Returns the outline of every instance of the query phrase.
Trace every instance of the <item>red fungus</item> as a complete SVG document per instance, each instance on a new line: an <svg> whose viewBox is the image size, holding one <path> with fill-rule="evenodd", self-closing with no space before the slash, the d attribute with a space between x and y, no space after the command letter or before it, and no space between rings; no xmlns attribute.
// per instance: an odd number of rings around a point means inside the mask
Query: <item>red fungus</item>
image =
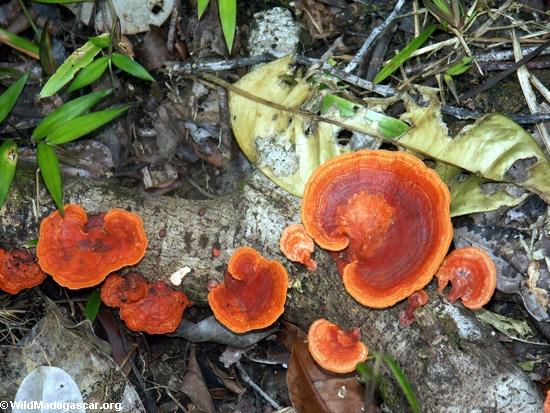
<svg viewBox="0 0 550 413"><path fill-rule="evenodd" d="M544 413L550 413L550 389L547 393L546 398L544 404Z"/></svg>
<svg viewBox="0 0 550 413"><path fill-rule="evenodd" d="M399 321L402 326L407 326L413 323L415 319L414 311L418 308L425 305L428 301L429 298L427 293L423 290L414 293L408 297L407 304L407 308L401 312L399 317Z"/></svg>
<svg viewBox="0 0 550 413"><path fill-rule="evenodd" d="M83 208L77 205L66 205L63 218L57 210L41 222L37 253L41 269L51 275L58 284L71 289L78 289L96 285L105 279L108 274L125 266L137 264L143 257L148 244L141 218L137 215L121 209L113 209L104 214L87 215Z"/></svg>
<svg viewBox="0 0 550 413"><path fill-rule="evenodd" d="M280 249L287 259L304 264L310 271L315 271L317 264L310 256L314 249L314 241L307 233L303 225L299 224L291 224L283 230L280 240Z"/></svg>
<svg viewBox="0 0 550 413"><path fill-rule="evenodd" d="M0 289L10 294L16 294L24 289L31 288L41 283L47 275L41 270L36 261L36 257L27 250L15 249L10 252L0 248Z"/></svg>
<svg viewBox="0 0 550 413"><path fill-rule="evenodd" d="M427 167L417 158L404 152L393 152L381 150L363 150L333 158L319 167L310 178L304 192L302 208L302 221L309 235L323 248L333 252L346 289L355 299L365 306L381 308L390 306L423 288L430 282L448 250L452 237L452 227L450 217L450 197L448 189L435 172Z"/></svg>
<svg viewBox="0 0 550 413"><path fill-rule="evenodd" d="M443 262L436 274L438 281L438 291L441 293L450 281L452 285L450 292L447 297L453 304L459 297L464 306L471 309L479 309L489 301L493 294L496 286L496 266L490 257L484 250L473 247L455 249Z"/></svg>
<svg viewBox="0 0 550 413"><path fill-rule="evenodd" d="M174 332L180 323L184 310L190 303L185 294L171 289L163 282L148 283L143 276L135 272L131 272L125 275L111 274L106 280L101 289L101 299L108 306L120 309L120 317L131 330L145 332L151 334L164 334Z"/></svg>
<svg viewBox="0 0 550 413"><path fill-rule="evenodd" d="M358 363L364 362L367 358L368 354L368 348L360 339L360 330L356 328L346 331L341 330L337 325L332 323L325 319L318 319L310 327L308 333L308 348L314 360L324 369L332 372L341 373L347 373L353 371Z"/></svg>
<svg viewBox="0 0 550 413"><path fill-rule="evenodd" d="M208 302L217 320L233 332L241 333L256 329L267 327L275 322L279 316L283 313L288 285L288 276L286 270L279 262L267 260L251 247L242 247L237 249L229 261L223 284L211 288L208 295Z"/></svg>

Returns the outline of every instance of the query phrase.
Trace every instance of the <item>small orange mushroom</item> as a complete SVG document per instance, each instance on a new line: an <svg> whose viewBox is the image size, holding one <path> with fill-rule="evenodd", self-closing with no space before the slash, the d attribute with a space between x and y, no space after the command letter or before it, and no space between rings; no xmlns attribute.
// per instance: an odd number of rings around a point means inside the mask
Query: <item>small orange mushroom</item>
<svg viewBox="0 0 550 413"><path fill-rule="evenodd" d="M399 314L399 321L402 326L407 326L413 323L415 319L414 311L418 308L425 305L428 301L429 298L427 293L423 290L414 293L408 297L407 304L407 308Z"/></svg>
<svg viewBox="0 0 550 413"><path fill-rule="evenodd" d="M550 413L550 389L547 393L546 398L544 404L544 413Z"/></svg>
<svg viewBox="0 0 550 413"><path fill-rule="evenodd" d="M131 330L145 332L151 334L164 334L174 332L180 323L184 310L191 303L184 293L173 290L162 282L148 283L143 276L136 272L132 272L125 275L113 274L108 277L101 289L101 299L108 306L120 309L120 317Z"/></svg>
<svg viewBox="0 0 550 413"><path fill-rule="evenodd" d="M360 330L356 328L346 331L341 330L337 325L332 323L325 319L317 319L310 327L308 333L308 348L314 360L324 369L332 372L341 373L347 373L353 371L358 363L364 362L368 356L368 348L360 339Z"/></svg>
<svg viewBox="0 0 550 413"><path fill-rule="evenodd" d="M261 256L257 251L250 247L242 247L237 249L229 261L223 284L216 285L212 284L208 296L208 301L216 319L226 327L236 333L243 333L251 330L264 328L274 323L284 311L288 281L288 276L284 267L279 262L269 260Z"/></svg>
<svg viewBox="0 0 550 413"><path fill-rule="evenodd" d="M319 246L330 251L335 259L346 289L358 302L368 307L381 308L388 307L422 289L428 284L447 253L453 233L450 217L450 195L446 186L434 171L426 167L422 161L407 153L381 150L361 150L330 159L319 167L310 178L305 188L302 204L302 221L308 233Z"/></svg>
<svg viewBox="0 0 550 413"><path fill-rule="evenodd" d="M16 294L24 289L31 288L41 283L47 275L41 270L36 261L36 257L27 250L15 249L10 252L0 248L0 289L10 294Z"/></svg>
<svg viewBox="0 0 550 413"><path fill-rule="evenodd" d="M106 213L96 214L88 216L82 207L75 205L66 205L64 217L57 211L45 218L41 224L37 252L40 267L47 273L51 275L58 284L71 289L77 289L93 286L103 281L108 274L125 266L137 264L143 257L148 243L144 230L142 220L138 215L122 209L112 209Z"/></svg>
<svg viewBox="0 0 550 413"><path fill-rule="evenodd" d="M310 271L315 271L317 264L314 260L309 257L314 250L314 241L307 233L303 225L301 224L291 224L284 229L281 235L280 242L280 249L287 259L304 264Z"/></svg>
<svg viewBox="0 0 550 413"><path fill-rule="evenodd" d="M473 247L455 249L443 262L436 274L438 281L438 291L441 293L450 281L452 285L450 292L447 297L453 304L459 297L464 306L470 309L479 309L490 300L494 292L496 285L496 267L490 256L484 250Z"/></svg>

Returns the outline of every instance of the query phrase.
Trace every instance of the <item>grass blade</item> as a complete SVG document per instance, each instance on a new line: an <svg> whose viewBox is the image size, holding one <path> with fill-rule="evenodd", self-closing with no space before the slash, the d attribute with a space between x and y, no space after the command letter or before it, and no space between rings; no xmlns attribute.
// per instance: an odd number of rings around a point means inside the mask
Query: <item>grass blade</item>
<svg viewBox="0 0 550 413"><path fill-rule="evenodd" d="M231 54L235 33L236 25L236 19L237 7L236 0L219 0L219 13L221 25L225 40L230 54Z"/></svg>
<svg viewBox="0 0 550 413"><path fill-rule="evenodd" d="M53 56L51 48L51 41L48 29L49 25L49 18L44 25L40 39L40 45L39 50L40 62L42 67L47 75L50 75L54 73L56 69L56 65Z"/></svg>
<svg viewBox="0 0 550 413"><path fill-rule="evenodd" d="M69 142L79 138L93 131L114 119L130 108L131 104L129 104L119 108L109 109L95 112L77 117L65 123L48 135L46 141L51 144L61 144Z"/></svg>
<svg viewBox="0 0 550 413"><path fill-rule="evenodd" d="M198 16L199 21L206 10L208 6L209 2L209 0L197 0Z"/></svg>
<svg viewBox="0 0 550 413"><path fill-rule="evenodd" d="M404 394L408 401L410 406L413 413L420 413L420 408L415 394L408 380L399 366L395 360L390 356L384 353L383 359L386 364L394 376L397 382Z"/></svg>
<svg viewBox="0 0 550 413"><path fill-rule="evenodd" d="M146 80L151 81L155 81L155 80L142 65L137 62L129 57L123 54L117 53L113 53L111 57L113 63L120 69L136 77Z"/></svg>
<svg viewBox="0 0 550 413"><path fill-rule="evenodd" d="M16 144L13 140L7 139L0 147L0 209L2 208L8 193L15 174L16 167L18 156L18 149Z"/></svg>
<svg viewBox="0 0 550 413"><path fill-rule="evenodd" d="M39 123L32 133L32 137L35 141L39 141L51 133L56 129L65 123L81 115L94 106L106 96L111 93L112 89L107 89L100 91L91 93L67 102L49 114Z"/></svg>
<svg viewBox="0 0 550 413"><path fill-rule="evenodd" d="M13 68L1 67L0 68L0 80L9 79L16 79L24 75L25 73L19 70Z"/></svg>
<svg viewBox="0 0 550 413"><path fill-rule="evenodd" d="M89 65L100 51L102 47L97 45L99 40L103 40L107 37L110 38L109 34L106 33L90 40L71 54L61 65L53 75L49 79L42 89L39 95L40 98L48 97L53 95L69 82L76 74L79 70Z"/></svg>
<svg viewBox="0 0 550 413"><path fill-rule="evenodd" d="M385 65L375 77L373 81L375 84L379 83L385 79L398 69L411 55L415 51L424 44L434 31L436 27L434 24L428 27L401 50L398 53L393 59Z"/></svg>
<svg viewBox="0 0 550 413"><path fill-rule="evenodd" d="M63 191L61 173L59 162L55 152L51 146L44 142L40 142L37 147L37 160L43 180L59 211L62 215L64 213L63 204Z"/></svg>
<svg viewBox="0 0 550 413"><path fill-rule="evenodd" d="M20 95L25 85L28 78L29 74L27 73L15 82L5 91L0 95L0 124L8 116Z"/></svg>
<svg viewBox="0 0 550 413"><path fill-rule="evenodd" d="M91 63L80 71L76 77L67 90L69 92L75 91L88 85L100 78L105 71L107 67L109 62L109 58L107 56L103 56L96 59Z"/></svg>
<svg viewBox="0 0 550 413"><path fill-rule="evenodd" d="M3 43L33 58L39 60L39 47L28 40L15 34L1 28L0 29L0 43Z"/></svg>
<svg viewBox="0 0 550 413"><path fill-rule="evenodd" d="M101 304L100 293L100 289L95 289L87 298L86 306L84 311L86 318L92 322L94 322L99 310Z"/></svg>

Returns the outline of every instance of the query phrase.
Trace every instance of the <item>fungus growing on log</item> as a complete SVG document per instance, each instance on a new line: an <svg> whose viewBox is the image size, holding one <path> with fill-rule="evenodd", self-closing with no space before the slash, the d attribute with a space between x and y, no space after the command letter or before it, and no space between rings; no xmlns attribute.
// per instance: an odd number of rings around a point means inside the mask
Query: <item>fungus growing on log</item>
<svg viewBox="0 0 550 413"><path fill-rule="evenodd" d="M544 413L550 413L550 389L547 393L546 398L544 404Z"/></svg>
<svg viewBox="0 0 550 413"><path fill-rule="evenodd" d="M332 372L341 373L347 373L355 370L357 364L366 361L368 354L368 348L360 339L360 330L356 328L346 331L341 330L337 325L332 323L325 319L317 319L310 327L308 333L308 348L314 360L324 369Z"/></svg>
<svg viewBox="0 0 550 413"><path fill-rule="evenodd" d="M31 288L41 283L47 275L41 270L36 261L36 257L27 250L19 249L14 249L10 252L0 248L0 289L10 294L16 294L24 289Z"/></svg>
<svg viewBox="0 0 550 413"><path fill-rule="evenodd" d="M280 242L280 249L288 260L304 264L310 271L314 271L317 267L317 263L310 256L314 249L314 241L307 233L303 225L301 224L291 224L284 229L281 235Z"/></svg>
<svg viewBox="0 0 550 413"><path fill-rule="evenodd" d="M429 298L427 293L423 290L414 293L408 297L407 302L407 308L399 314L399 319L400 325L404 326L408 326L415 321L414 311L418 308L425 305L428 301Z"/></svg>
<svg viewBox="0 0 550 413"><path fill-rule="evenodd" d="M310 178L306 186L302 203L302 221L308 233L320 247L332 251L347 291L359 302L367 307L382 308L390 306L428 285L447 252L452 238L452 226L450 218L450 197L448 189L436 173L427 167L417 158L404 152L394 152L382 150L362 150L333 158L321 165Z"/></svg>
<svg viewBox="0 0 550 413"><path fill-rule="evenodd" d="M137 215L122 209L113 209L105 213L87 215L83 208L77 205L66 205L64 217L57 211L45 218L41 223L37 251L40 266L46 273L51 275L58 284L71 289L78 289L96 285L103 281L108 274L125 266L136 264L142 259L145 253L148 243L141 218Z"/></svg>
<svg viewBox="0 0 550 413"><path fill-rule="evenodd" d="M249 247L242 247L237 249L229 261L223 284L213 285L208 294L208 301L216 319L226 327L236 333L243 333L251 330L264 328L274 323L284 311L284 307L288 285L288 276L286 270L279 262L269 260L263 257L255 250Z"/></svg>
<svg viewBox="0 0 550 413"><path fill-rule="evenodd" d="M162 282L148 283L143 276L135 272L131 272L125 275L113 274L108 277L101 288L101 299L107 306L120 309L120 317L131 330L145 332L151 334L166 334L175 331L180 323L184 310L190 303L188 299L184 293L172 290L169 286Z"/></svg>
<svg viewBox="0 0 550 413"><path fill-rule="evenodd" d="M438 291L441 293L450 281L452 285L451 289L447 297L453 304L459 297L464 306L470 309L479 309L490 300L494 292L496 285L496 267L490 256L484 250L474 247L458 248L452 252L445 259L436 274L438 281Z"/></svg>

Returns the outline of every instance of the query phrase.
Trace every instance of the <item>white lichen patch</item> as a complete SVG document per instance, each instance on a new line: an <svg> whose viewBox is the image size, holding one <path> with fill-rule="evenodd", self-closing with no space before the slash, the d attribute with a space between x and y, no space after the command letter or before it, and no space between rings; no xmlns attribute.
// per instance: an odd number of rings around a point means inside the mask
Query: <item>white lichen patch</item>
<svg viewBox="0 0 550 413"><path fill-rule="evenodd" d="M461 338L467 340L474 341L478 339L482 336L482 333L478 326L475 325L471 320L467 318L462 315L458 308L457 308L452 305L444 305L441 310L443 314L448 316L452 318L456 325L457 331Z"/></svg>
<svg viewBox="0 0 550 413"><path fill-rule="evenodd" d="M299 164L294 144L284 145L276 141L276 137L264 137L258 136L255 140L256 150L258 157L258 166L261 168L267 167L272 171L273 175L282 177L294 174L298 169Z"/></svg>
<svg viewBox="0 0 550 413"><path fill-rule="evenodd" d="M178 286L181 285L183 279L187 274L191 272L191 268L187 266L185 266L179 269L170 276L170 281L174 286Z"/></svg>
<svg viewBox="0 0 550 413"><path fill-rule="evenodd" d="M502 412L540 413L543 408L542 403L534 387L530 388L526 387L524 381L516 376L509 374L499 376L494 380L495 386L492 388L496 404L495 411Z"/></svg>
<svg viewBox="0 0 550 413"><path fill-rule="evenodd" d="M296 52L299 42L300 28L289 10L281 7L275 7L268 10L254 14L254 23L248 40L250 55L259 55L267 52L277 55L282 56Z"/></svg>

